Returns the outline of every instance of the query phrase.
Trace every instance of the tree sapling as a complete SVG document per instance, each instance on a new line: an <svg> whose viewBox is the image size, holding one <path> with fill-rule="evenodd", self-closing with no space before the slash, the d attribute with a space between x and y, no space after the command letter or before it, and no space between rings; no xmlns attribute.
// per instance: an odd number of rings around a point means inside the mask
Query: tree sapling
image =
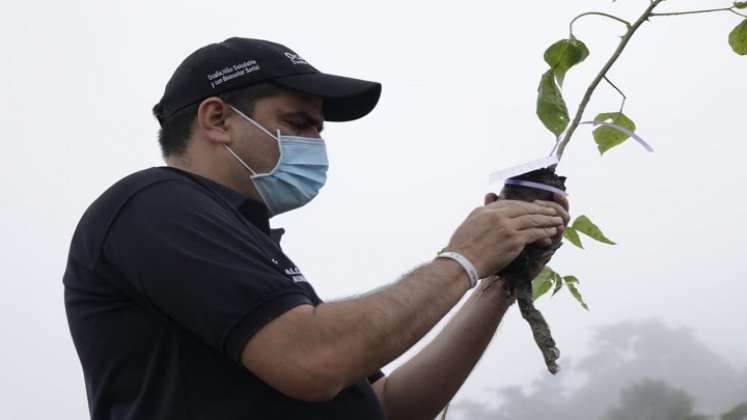
<svg viewBox="0 0 747 420"><path fill-rule="evenodd" d="M747 55L747 10L747 1L734 2L731 6L712 9L666 12L655 11L666 0L649 0L645 11L632 23L622 18L604 12L590 12L582 13L572 20L569 26L569 37L552 44L544 53L545 62L551 67L542 75L539 85L536 112L543 125L555 135L555 143L551 152L552 164L525 172L511 175L506 180L498 199L531 201L538 200L552 200L554 194L564 194L566 178L555 174L556 167L579 125L594 125L593 136L601 155L632 137L648 151L654 151L636 132L636 124L624 112L626 96L608 77L608 73L639 29L647 22L662 17L693 15L713 13L731 13L742 18L740 23L728 34L728 42L734 52L742 56ZM565 286L584 308L589 310L578 289L579 280L574 276L561 276L547 266L539 275L532 279L533 269L556 250L560 244L549 249L530 243L511 264L498 274L503 277L509 290L517 299L522 315L528 322L550 372L554 374L560 369L556 362L560 354L543 315L533 306L532 302L553 288L553 295ZM573 31L574 24L580 19L587 16L601 16L625 25L626 31L616 49L586 90L573 119L569 115L562 93L562 87L568 71L585 60L590 54L588 46L576 37ZM581 121L593 94L603 80L623 97L619 110L600 113L591 121ZM583 248L580 233L605 244L615 244L586 216L579 216L564 232L564 238L579 248Z"/></svg>

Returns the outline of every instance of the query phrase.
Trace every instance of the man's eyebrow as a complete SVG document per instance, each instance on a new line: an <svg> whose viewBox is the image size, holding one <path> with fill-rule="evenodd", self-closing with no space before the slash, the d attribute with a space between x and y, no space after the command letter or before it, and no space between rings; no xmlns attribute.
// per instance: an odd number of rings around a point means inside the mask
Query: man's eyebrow
<svg viewBox="0 0 747 420"><path fill-rule="evenodd" d="M315 117L308 113L303 111L298 111L285 114L284 117L289 118L301 118L305 124L312 125L318 127L320 132L323 128L323 120Z"/></svg>

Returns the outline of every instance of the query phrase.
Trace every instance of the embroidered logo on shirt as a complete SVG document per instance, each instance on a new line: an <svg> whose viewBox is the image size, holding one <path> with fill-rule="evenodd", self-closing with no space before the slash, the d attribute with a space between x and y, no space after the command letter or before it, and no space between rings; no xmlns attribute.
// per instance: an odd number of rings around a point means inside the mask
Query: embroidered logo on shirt
<svg viewBox="0 0 747 420"><path fill-rule="evenodd" d="M286 275L287 275L292 278L295 283L301 282L307 282L307 281L303 275L298 267L293 267L295 268L289 268L285 270Z"/></svg>

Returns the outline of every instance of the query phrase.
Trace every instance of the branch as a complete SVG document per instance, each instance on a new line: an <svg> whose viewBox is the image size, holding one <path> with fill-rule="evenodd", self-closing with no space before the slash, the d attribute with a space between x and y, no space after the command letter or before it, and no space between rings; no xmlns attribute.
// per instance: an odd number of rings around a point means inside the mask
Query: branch
<svg viewBox="0 0 747 420"><path fill-rule="evenodd" d="M708 9L691 11L677 12L657 13L653 13L649 16L674 16L689 15L709 13L728 11L733 11L733 7L728 7L726 8Z"/></svg>
<svg viewBox="0 0 747 420"><path fill-rule="evenodd" d="M613 15L605 13L599 12L587 12L581 14L576 17L570 22L569 27L571 37L573 37L573 26L576 21L585 16L594 15L606 17L617 21L625 24L628 29L631 29L631 24L627 21L623 19Z"/></svg>
<svg viewBox="0 0 747 420"><path fill-rule="evenodd" d="M660 16L675 16L690 15L710 13L723 12L727 11L737 15L743 17L747 18L747 15L741 13L737 11L736 2L734 6L722 8L708 9L690 11L676 12L657 13L653 13L650 15L655 17Z"/></svg>
<svg viewBox="0 0 747 420"><path fill-rule="evenodd" d="M585 94L580 104L577 112L563 139L558 145L558 149L557 154L560 159L568 143L571 139L581 120L592 95L609 70L620 56L633 36L643 23L646 22L656 7L665 0L651 0L650 5L623 37L615 52L592 82Z"/></svg>
<svg viewBox="0 0 747 420"><path fill-rule="evenodd" d="M622 97L622 101L619 112L622 113L623 111L624 106L627 99L626 95L622 92L622 90L617 87L607 76L604 76L604 80L619 93Z"/></svg>

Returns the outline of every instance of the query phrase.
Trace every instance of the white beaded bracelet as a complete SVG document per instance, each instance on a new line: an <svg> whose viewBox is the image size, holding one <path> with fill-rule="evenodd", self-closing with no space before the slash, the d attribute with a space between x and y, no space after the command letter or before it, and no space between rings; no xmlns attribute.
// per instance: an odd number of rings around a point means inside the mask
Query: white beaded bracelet
<svg viewBox="0 0 747 420"><path fill-rule="evenodd" d="M478 273L474 266L467 258L460 254L455 252L447 251L443 251L437 255L437 258L447 258L455 261L462 266L467 273L469 278L470 289L474 288L477 284L480 278Z"/></svg>

